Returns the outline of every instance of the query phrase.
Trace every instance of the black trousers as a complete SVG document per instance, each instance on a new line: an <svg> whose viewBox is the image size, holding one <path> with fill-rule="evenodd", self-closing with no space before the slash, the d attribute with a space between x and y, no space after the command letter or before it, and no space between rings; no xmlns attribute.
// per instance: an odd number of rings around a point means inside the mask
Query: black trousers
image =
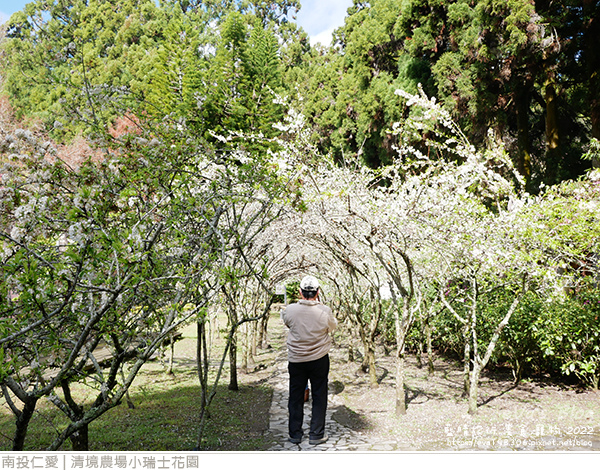
<svg viewBox="0 0 600 470"><path fill-rule="evenodd" d="M319 439L324 436L327 405L328 383L328 376L330 364L329 354L317 360L298 363L288 363L289 378L289 398L288 402L289 420L289 434L291 438L302 438L303 434L302 430L304 406L304 393L308 382L310 381L312 400L312 410L309 434L309 439Z"/></svg>

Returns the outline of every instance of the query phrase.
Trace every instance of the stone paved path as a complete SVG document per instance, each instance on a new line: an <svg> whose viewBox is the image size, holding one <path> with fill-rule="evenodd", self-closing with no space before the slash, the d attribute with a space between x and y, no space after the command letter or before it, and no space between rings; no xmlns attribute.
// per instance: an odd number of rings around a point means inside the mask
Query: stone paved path
<svg viewBox="0 0 600 470"><path fill-rule="evenodd" d="M330 437L326 443L315 446L309 444L307 435L310 419L311 400L305 404L304 424L305 436L301 444L293 444L288 441L288 414L287 407L288 389L287 391L288 381L287 363L285 359L278 361L279 373L274 376L273 383L274 390L270 413L270 432L278 442L269 450L274 451L348 451L387 450L383 448L377 449L359 434L333 420L331 415L336 404L336 397L330 394L326 419L326 435Z"/></svg>

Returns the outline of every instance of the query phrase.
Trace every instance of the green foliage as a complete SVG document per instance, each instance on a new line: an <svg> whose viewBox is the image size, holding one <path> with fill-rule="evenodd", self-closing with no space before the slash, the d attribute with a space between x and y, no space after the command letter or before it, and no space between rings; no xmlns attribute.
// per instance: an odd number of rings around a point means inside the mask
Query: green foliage
<svg viewBox="0 0 600 470"><path fill-rule="evenodd" d="M518 308L511 318L511 322L506 327L500 341L496 364L507 361L512 369L516 381L548 369L548 364L544 363L536 333L544 306L543 301L536 292L529 292L522 301Z"/></svg>
<svg viewBox="0 0 600 470"><path fill-rule="evenodd" d="M3 42L6 77L4 87L20 119L37 119L58 138L68 138L80 132L106 130L118 118L127 114L151 116L158 120L168 118L194 126L197 133L209 137L211 132L222 133L245 131L274 136L273 124L282 117L282 108L272 100L282 88L279 37L293 35L294 30L283 26L286 22L277 14L295 8L297 1L273 2L281 9L267 8L262 3L226 4L196 8L176 1L160 5L148 0L129 0L125 2L76 2L69 4L37 0L11 18L7 38Z"/></svg>
<svg viewBox="0 0 600 470"><path fill-rule="evenodd" d="M70 2L37 0L28 4L25 10L12 16L8 25L8 39L4 41L6 78L5 87L19 116L42 120L47 129L56 129L57 136L65 132L70 135L91 127L103 125L119 114L109 106L99 106L95 101L99 96L108 103L129 88L137 93L147 85L143 78L148 69L148 58L153 56L158 45L164 38L162 28L165 18L154 2L146 0L129 0L125 2L83 1Z"/></svg>
<svg viewBox="0 0 600 470"><path fill-rule="evenodd" d="M313 121L321 145L325 151L331 151L339 159L351 159L358 154L367 165L375 167L392 162L395 140L389 132L392 123L402 120L404 107L394 96L395 89L415 90L418 82L428 85L429 67L421 60L405 60L402 54L402 43L393 29L398 16L397 11L401 2L394 0L373 2L372 7L362 8L356 6L350 9L346 24L335 33L344 54L328 51L326 55L315 57L316 63L308 65L305 81L299 83L305 90L302 94L305 114Z"/></svg>
<svg viewBox="0 0 600 470"><path fill-rule="evenodd" d="M366 3L357 2L350 8L344 25L335 32L336 48L312 52L292 75L302 95L301 108L315 131L313 139L325 152L347 161L359 155L368 166L388 165L394 155L395 138L388 133L393 123L405 119L404 109L392 96L396 88L414 92L418 83L447 109L476 146L488 145L488 128L506 143L514 163L527 182L528 190L536 192L541 181L550 184L580 175L590 166L582 156L591 137L599 135L600 120L596 119L599 100L589 97L589 91L596 88L598 58L591 46L596 26L590 20L599 7L587 5L584 9L556 3L535 3L528 0L495 0L442 2L437 0L378 0ZM585 116L577 112L586 108Z"/></svg>
<svg viewBox="0 0 600 470"><path fill-rule="evenodd" d="M297 302L299 299L300 294L299 293L300 286L300 282L301 281L297 280L296 281L288 282L285 287L286 288L287 300L289 304Z"/></svg>
<svg viewBox="0 0 600 470"><path fill-rule="evenodd" d="M200 56L199 50L207 45L202 45L200 39L206 28L202 19L197 16L185 15L176 4L167 15L168 21L164 29L165 40L160 44L154 54L154 59L148 71L148 80L140 90L146 97L146 103L147 111L158 119L168 116L177 121L184 119L192 124L199 119L199 108L198 103L206 92L202 82L202 71L206 66L206 60Z"/></svg>
<svg viewBox="0 0 600 470"><path fill-rule="evenodd" d="M459 359L463 358L464 338L463 326L454 317L449 311L443 310L440 314L435 316L431 321L432 327L432 343L435 349L445 356Z"/></svg>
<svg viewBox="0 0 600 470"><path fill-rule="evenodd" d="M220 38L216 48L214 57L205 73L204 81L209 89L204 97L201 111L204 131L208 133L225 135L229 133L242 132L255 133L270 137L276 134L273 126L282 116L282 108L274 102L276 94L281 88L280 62L278 56L277 40L273 32L264 29L259 21L236 12L231 12L225 19L220 28Z"/></svg>
<svg viewBox="0 0 600 470"><path fill-rule="evenodd" d="M580 155L586 148L585 160L597 156L597 140L588 138L587 126L597 130L592 105L597 68L580 65L574 57L595 59L589 46L591 11L527 0L500 1L382 0L355 3L333 49L309 48L305 37L282 18L297 2L170 1L158 4L149 0L63 2L36 0L11 18L2 54L4 87L20 119L42 122L59 139L94 130L93 158L68 166L51 147L23 129L1 138L2 173L0 228L3 281L0 285L0 380L15 376L15 384L32 384L26 391L32 401L51 395L60 381L84 376L83 364L101 340L122 353L108 378L96 371L97 402L110 407L129 386L115 379L117 367L135 352L141 362L174 323L206 313L206 303L217 288L229 284L235 305L256 278L268 280L271 243L253 243L282 211L310 213L310 205L302 199L306 188L326 172L340 171L340 179L319 180L327 192L313 195L323 211L314 219L359 240L357 258L392 278L405 300L406 329L413 320L416 292L443 284L454 309L432 319L437 348L462 355L470 313L475 312L473 346L484 351L516 296L524 271L535 279L535 294L527 295L504 329L491 363L509 362L518 378L532 370L569 374L598 388L598 287L588 283L589 276L597 280L599 175L542 189L538 198L520 195L502 140L528 182L545 180L551 183L581 172ZM305 133L302 115L280 127L285 92L306 117L311 133ZM389 314L382 329L384 340L399 339L391 306L380 303ZM365 324L375 317L366 297L356 302ZM61 372L46 388L40 376L54 367ZM565 301L556 295L566 281L571 292ZM255 265L238 255L250 253L257 248ZM549 137L572 130L570 141ZM343 185L360 174L360 188ZM288 284L290 303L298 296L294 284ZM546 26L559 30L560 45ZM345 262L344 269L356 268L359 263ZM130 129L118 128L126 116ZM584 118L569 109L585 109ZM72 408L71 423L80 418ZM382 169L371 172L361 164Z"/></svg>
<svg viewBox="0 0 600 470"><path fill-rule="evenodd" d="M562 375L567 376L573 375L584 385L596 389L600 375L599 353L600 349L600 332L597 327L600 313L600 292L594 282L590 281L575 294L555 299L541 297L539 293L531 292L526 295L504 330L496 351L489 366L494 367L508 364L512 370L516 380L543 374L558 378ZM462 335L462 324L446 311L433 318L434 345L438 350L456 357L461 358L464 339ZM504 313L512 301L512 295L499 290L482 300L482 310L478 320L477 336L482 346L488 341L493 326Z"/></svg>
<svg viewBox="0 0 600 470"><path fill-rule="evenodd" d="M19 118L42 123L59 138L107 125L126 113L187 121L199 135L245 131L275 136L272 125L282 117L281 106L273 102L274 94L290 94L312 127L312 140L324 154L332 154L337 161L359 159L371 167L389 164L395 155L396 137L389 132L393 123L406 119L405 110L392 94L399 88L414 93L419 82L429 96L435 96L459 123L475 146L487 145L489 127L505 142L530 191L537 192L540 183L551 184L581 175L590 165L588 148L592 138L600 136L600 101L595 97L600 59L594 42L598 34L598 2L586 2L581 9L573 2L533 2L529 0L493 0L444 2L437 0L380 0L356 3L350 8L344 25L335 32L335 48L310 48L306 35L290 19L301 4L294 0L234 2L230 0L153 2L149 0L50 2L36 0L11 18L4 45L4 87Z"/></svg>
<svg viewBox="0 0 600 470"><path fill-rule="evenodd" d="M563 301L553 302L544 309L541 317L536 323L536 338L546 361L567 376L573 374L583 383L597 390L600 377L600 333L598 329L600 314L600 292L596 283L590 282L583 286L573 295L569 296Z"/></svg>
<svg viewBox="0 0 600 470"><path fill-rule="evenodd" d="M532 201L523 208L522 217L530 223L523 224L521 235L527 242L531 256L542 256L549 268L558 270L567 276L568 282L576 286L581 279L581 275L591 270L597 277L597 269L594 264L594 256L598 252L600 227L600 218L597 213L600 202L600 188L598 184L598 172L594 172L577 181L569 181L546 189L538 199Z"/></svg>

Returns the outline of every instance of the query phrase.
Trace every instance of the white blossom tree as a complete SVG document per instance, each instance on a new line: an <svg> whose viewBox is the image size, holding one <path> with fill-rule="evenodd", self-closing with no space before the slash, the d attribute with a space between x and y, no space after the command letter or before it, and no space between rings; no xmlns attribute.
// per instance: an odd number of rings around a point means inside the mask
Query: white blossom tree
<svg viewBox="0 0 600 470"><path fill-rule="evenodd" d="M404 356L407 335L415 317L425 305L422 301L425 292L438 291L439 286L462 275L459 261L468 266L485 264L488 273L500 265L487 258L507 232L498 232L497 216L516 193L514 183L509 178L514 174L509 159L494 143L487 152L477 152L443 110L423 94L414 96L400 93L407 101L407 105L418 109L408 121L394 130L400 137L399 156L395 163L377 172L360 167L328 165L307 167L304 190L307 210L302 219L304 244L317 250L316 255L327 259L322 265L335 274L343 272L345 276L361 273L362 282L346 282L345 289L354 289L349 298L361 298L365 292L365 280L389 286L395 329L397 359L396 382L396 413L406 413ZM498 279L507 272L497 272ZM514 251L506 256L515 258ZM333 268L333 263L344 268Z"/></svg>
<svg viewBox="0 0 600 470"><path fill-rule="evenodd" d="M0 354L4 358L0 372L0 382L16 421L14 444L15 451L23 447L29 421L39 398L46 397L72 421L47 448L56 450L69 437L77 450L87 449L87 425L121 400L144 363L179 325L204 315L206 305L223 282L219 272L226 264L229 251L243 252L251 240L240 237L240 231L256 224L248 220L245 226L228 225L227 217L258 194L267 199L286 188L272 155L208 151L201 143L195 142L182 126L155 127L146 139L143 134L122 135L120 143L108 142L101 157L72 168L57 159L50 144L39 141L27 130L4 136L3 150L9 163L3 170L0 230L3 268L0 331ZM97 399L89 408L77 403L70 391L70 383L93 376L97 389ZM125 362L130 363L125 380L119 380L119 371ZM56 389L62 389L63 398L59 398Z"/></svg>

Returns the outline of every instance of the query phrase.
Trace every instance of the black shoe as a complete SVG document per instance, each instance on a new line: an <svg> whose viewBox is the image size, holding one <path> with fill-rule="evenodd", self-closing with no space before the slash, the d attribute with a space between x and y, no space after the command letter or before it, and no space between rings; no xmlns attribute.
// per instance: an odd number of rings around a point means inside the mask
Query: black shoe
<svg viewBox="0 0 600 470"><path fill-rule="evenodd" d="M302 442L302 438L295 438L292 437L288 438L288 441L294 444L300 444Z"/></svg>
<svg viewBox="0 0 600 470"><path fill-rule="evenodd" d="M312 438L309 440L309 444L312 445L318 445L327 442L328 438L328 436L327 435L323 435L323 437L319 438Z"/></svg>

